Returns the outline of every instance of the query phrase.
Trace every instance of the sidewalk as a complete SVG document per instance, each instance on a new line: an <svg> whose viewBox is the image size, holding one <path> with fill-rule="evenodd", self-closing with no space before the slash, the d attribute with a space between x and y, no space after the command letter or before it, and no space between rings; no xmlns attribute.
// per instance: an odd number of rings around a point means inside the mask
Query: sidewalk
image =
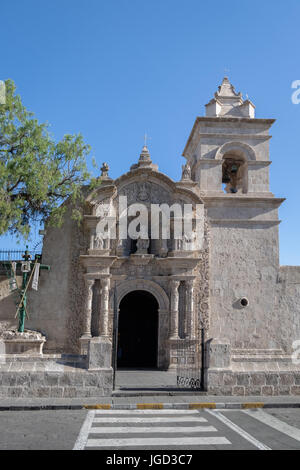
<svg viewBox="0 0 300 470"><path fill-rule="evenodd" d="M15 410L32 410L55 409L90 409L94 408L103 409L141 409L145 408L162 409L197 409L206 408L227 409L225 408L236 409L257 407L264 408L300 408L300 397L292 396L281 397L257 396L238 397L236 396L224 396L200 395L196 393L191 395L182 394L173 396L169 395L136 396L116 397L80 398L1 398L0 405L0 411Z"/></svg>

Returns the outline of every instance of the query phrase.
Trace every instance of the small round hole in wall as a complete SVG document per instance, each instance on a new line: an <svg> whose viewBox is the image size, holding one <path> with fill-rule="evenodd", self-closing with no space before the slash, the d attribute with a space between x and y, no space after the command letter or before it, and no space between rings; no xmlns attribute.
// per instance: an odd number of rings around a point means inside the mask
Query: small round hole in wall
<svg viewBox="0 0 300 470"><path fill-rule="evenodd" d="M249 305L249 301L246 297L242 297L240 300L240 305L244 308L248 306Z"/></svg>

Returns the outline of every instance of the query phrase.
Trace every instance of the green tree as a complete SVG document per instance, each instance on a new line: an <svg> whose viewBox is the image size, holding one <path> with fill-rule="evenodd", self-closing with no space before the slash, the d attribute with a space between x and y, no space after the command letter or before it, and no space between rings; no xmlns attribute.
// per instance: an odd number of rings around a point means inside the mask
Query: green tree
<svg viewBox="0 0 300 470"><path fill-rule="evenodd" d="M42 223L46 221L52 225L61 226L66 208L65 200L70 200L74 205L72 217L80 219L79 203L83 198L82 187L88 185L95 186L99 181L91 177L86 165L86 158L90 151L90 147L85 144L81 135L65 135L61 141L55 142L48 131L48 125L44 123L40 124L31 112L27 111L23 105L20 97L16 93L16 88L13 80L6 80L5 85L6 98L4 104L0 104L0 235L9 232L19 236L28 237L32 223L38 221Z"/></svg>

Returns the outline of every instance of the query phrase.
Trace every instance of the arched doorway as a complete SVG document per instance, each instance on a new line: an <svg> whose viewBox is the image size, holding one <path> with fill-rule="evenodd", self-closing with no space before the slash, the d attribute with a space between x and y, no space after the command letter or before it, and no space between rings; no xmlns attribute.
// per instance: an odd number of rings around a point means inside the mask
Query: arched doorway
<svg viewBox="0 0 300 470"><path fill-rule="evenodd" d="M120 303L119 308L118 339L117 363L118 367L139 368L157 368L158 344L158 303L155 297L149 292L142 290L137 290L130 292L124 296Z"/></svg>

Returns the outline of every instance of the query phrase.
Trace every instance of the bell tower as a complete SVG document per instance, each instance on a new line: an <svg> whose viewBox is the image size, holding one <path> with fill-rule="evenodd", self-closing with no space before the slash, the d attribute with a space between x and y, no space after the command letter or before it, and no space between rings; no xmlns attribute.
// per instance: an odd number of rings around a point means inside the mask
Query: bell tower
<svg viewBox="0 0 300 470"><path fill-rule="evenodd" d="M249 99L243 100L241 93L237 93L226 76L214 96L206 106L206 117L197 117L183 153L189 163L192 170L192 179L198 183L200 190L208 195L235 194L242 195L270 197L273 195L269 191L269 167L270 163L269 156L269 130L275 119L255 119L255 106Z"/></svg>
<svg viewBox="0 0 300 470"><path fill-rule="evenodd" d="M241 93L237 93L226 76L214 96L206 106L206 116L197 117L183 153L191 169L191 178L197 185L206 209L209 228L210 258L210 326L208 334L212 340L211 367L228 367L237 355L250 350L260 351L277 348L279 344L278 333L280 321L276 316L276 288L279 265L278 218L278 208L284 200L275 197L269 190L269 167L271 163L269 157L269 131L275 119L259 119L255 117L255 106L248 98L244 100ZM227 363L223 351L227 351Z"/></svg>

